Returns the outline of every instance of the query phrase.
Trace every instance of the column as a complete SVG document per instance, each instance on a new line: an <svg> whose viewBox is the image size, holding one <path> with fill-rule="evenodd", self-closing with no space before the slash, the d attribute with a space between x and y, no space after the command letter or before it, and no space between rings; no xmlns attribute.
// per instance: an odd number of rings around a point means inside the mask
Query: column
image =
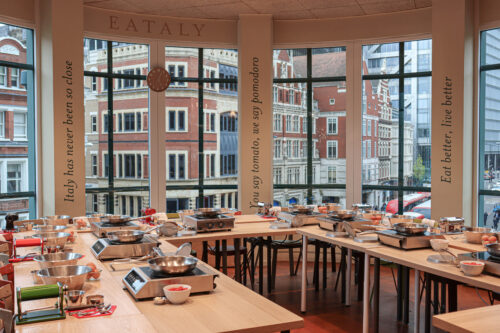
<svg viewBox="0 0 500 333"><path fill-rule="evenodd" d="M432 149L432 216L434 220L444 216L462 216L469 222L472 218L472 168L474 161L472 153L473 140L472 136L473 92L472 77L473 63L473 37L472 4L471 0L434 0L432 6L432 36L433 40L432 77Z"/></svg>
<svg viewBox="0 0 500 333"><path fill-rule="evenodd" d="M245 215L256 211L257 202L272 202L273 193L272 172L273 153L272 120L272 15L253 15L249 14L239 16L238 39L239 60L238 83L239 113L239 173L238 177L239 191L239 208Z"/></svg>
<svg viewBox="0 0 500 333"><path fill-rule="evenodd" d="M83 60L83 0L45 0L38 2L41 40L41 45L39 53L41 60L41 84L39 88L41 95L41 108L43 135L40 144L42 148L40 159L42 166L41 182L43 199L40 215L63 214L74 216L85 214L85 166L84 143Z"/></svg>

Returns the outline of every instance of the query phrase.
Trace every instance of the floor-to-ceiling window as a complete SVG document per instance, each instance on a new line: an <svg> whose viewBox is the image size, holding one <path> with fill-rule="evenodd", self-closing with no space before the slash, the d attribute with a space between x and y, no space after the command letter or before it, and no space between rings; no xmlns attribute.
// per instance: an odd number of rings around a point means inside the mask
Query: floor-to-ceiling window
<svg viewBox="0 0 500 333"><path fill-rule="evenodd" d="M237 98L238 54L236 50L190 48L166 46L165 51L165 67L172 77L172 83L165 93L165 113L166 129L165 138L166 160L166 182L167 212L174 212L184 209L192 209L200 207L237 208L238 144L238 115Z"/></svg>
<svg viewBox="0 0 500 333"><path fill-rule="evenodd" d="M86 207L88 213L111 213L138 216L142 208L149 207L149 92L145 79L149 69L149 46L141 44L122 43L93 39L84 39L84 53L85 135L86 191Z"/></svg>
<svg viewBox="0 0 500 333"><path fill-rule="evenodd" d="M479 135L479 210L478 225L483 226L493 226L497 229L500 219L500 108L500 28L481 32L480 59L480 66Z"/></svg>
<svg viewBox="0 0 500 333"><path fill-rule="evenodd" d="M18 213L21 219L35 218L36 212L36 163L34 91L34 63L33 30L0 23L0 222L8 213Z"/></svg>
<svg viewBox="0 0 500 333"><path fill-rule="evenodd" d="M346 161L346 50L343 46L333 48L301 49L278 49L273 52L273 176L274 186L274 204L284 206L297 203L302 204L333 202L345 205Z"/></svg>
<svg viewBox="0 0 500 333"><path fill-rule="evenodd" d="M430 39L414 41L383 44L364 45L362 51L362 88L363 92L362 113L362 200L377 209L392 213L414 212L413 216L430 217L431 125L431 75L432 43Z"/></svg>

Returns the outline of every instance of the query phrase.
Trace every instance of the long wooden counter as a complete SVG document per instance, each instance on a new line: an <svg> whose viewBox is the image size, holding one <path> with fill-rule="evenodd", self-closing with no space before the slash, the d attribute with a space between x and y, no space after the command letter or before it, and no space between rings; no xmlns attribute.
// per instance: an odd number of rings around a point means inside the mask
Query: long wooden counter
<svg viewBox="0 0 500 333"><path fill-rule="evenodd" d="M183 242L209 241L220 240L225 240L239 238L259 237L292 235L297 233L297 228L292 228L274 229L270 228L270 221L264 222L252 222L248 221L245 223L237 223L231 231L230 231L199 233L192 236L172 237L166 238L167 241L176 243Z"/></svg>
<svg viewBox="0 0 500 333"><path fill-rule="evenodd" d="M85 282L84 288L88 294L99 293L105 295L105 302L119 305L113 315L97 318L77 319L69 316L64 320L16 326L17 332L44 332L49 331L72 332L86 332L104 328L126 332L142 332L147 331L178 332L272 332L303 327L303 319L236 282L221 273L216 280L217 287L213 293L202 295L194 295L183 305L169 305L155 306L151 300L136 302L128 292L124 290L121 280L128 270L112 271L109 265L96 260L89 249L96 239L94 235L89 233L79 233L76 243L72 245L73 251L86 255L79 263L94 262L102 271L100 281ZM15 265L16 286L24 287L34 285L30 271L39 268L36 262L22 262ZM23 308L32 309L53 304L53 299L43 300L23 303ZM173 250L173 245L162 241L162 250L167 251ZM21 233L14 236L20 238L31 233Z"/></svg>
<svg viewBox="0 0 500 333"><path fill-rule="evenodd" d="M433 325L436 327L448 332L461 333L486 332L492 333L495 332L500 332L499 320L500 314L500 305L493 305L495 306L490 306L453 312L444 314L436 315L433 318Z"/></svg>

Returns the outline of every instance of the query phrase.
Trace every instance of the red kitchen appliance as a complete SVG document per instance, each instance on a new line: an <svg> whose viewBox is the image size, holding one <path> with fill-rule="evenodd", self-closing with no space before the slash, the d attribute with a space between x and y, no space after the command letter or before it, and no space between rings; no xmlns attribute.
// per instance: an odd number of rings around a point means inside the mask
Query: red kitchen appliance
<svg viewBox="0 0 500 333"><path fill-rule="evenodd" d="M27 256L21 257L17 256L17 251L16 253L17 248L32 247L41 247L41 251L40 255L44 253L44 249L43 240L40 238L31 238L27 239L13 239L13 255L11 259L9 259L9 262L12 263L23 261L31 261L35 255L37 255L40 253L36 253L25 255Z"/></svg>

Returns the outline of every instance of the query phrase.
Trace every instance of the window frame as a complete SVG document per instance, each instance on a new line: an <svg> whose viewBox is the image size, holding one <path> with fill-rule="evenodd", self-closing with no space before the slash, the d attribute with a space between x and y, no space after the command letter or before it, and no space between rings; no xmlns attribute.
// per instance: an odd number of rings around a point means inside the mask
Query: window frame
<svg viewBox="0 0 500 333"><path fill-rule="evenodd" d="M428 71L405 72L405 42L428 40L432 42L432 36L416 39L412 39L387 42L382 41L378 42L367 42L361 44L361 49L366 45L374 45L378 44L381 48L385 45L394 45L399 44L399 51L390 50L390 52L397 52L399 61L399 69L397 73L376 74L366 74L360 73L363 86L365 81L369 80L398 79L398 142L396 146L398 153L398 174L397 185L378 185L362 184L362 192L369 190L373 190L392 191L397 192L398 206L398 214L403 214L403 197L405 192L431 192L431 187L417 186L410 186L404 185L404 139L405 105L399 101L405 101L405 79L424 77L429 77L432 81L432 69ZM362 111L363 123L363 136L366 136L366 125L364 121L366 119ZM361 161L361 170L363 170L363 155ZM432 59L432 49L430 52ZM361 146L364 147L364 141Z"/></svg>
<svg viewBox="0 0 500 333"><path fill-rule="evenodd" d="M277 84L287 84L291 86L295 84L306 84L305 96L301 95L300 98L294 98L294 105L306 105L306 115L303 119L306 123L305 129L307 134L306 145L302 147L306 149L306 169L304 173L305 177L305 181L302 185L299 180L294 184L288 183L288 172L289 168L286 168L284 176L286 181L281 184L273 184L273 189L306 189L307 193L306 200L307 204L313 204L313 189L346 189L346 184L319 184L315 183L313 164L313 159L318 157L315 150L316 142L311 135L316 134L316 123L317 119L313 115L313 84L318 82L346 82L348 76L344 75L323 77L321 76L315 77L312 75L313 59L313 48L302 48L299 47L290 49L298 49L305 50L306 60L306 76L299 78L278 77L279 66L273 66L273 88ZM347 45L333 46L334 47L343 48L346 53L346 61L348 56ZM288 149L290 140L285 140ZM276 47L273 52L282 49ZM278 100L277 103L283 103L283 100ZM286 132L293 133L289 131L286 125ZM276 86L281 92L280 86ZM287 118L285 116L285 127ZM299 125L299 134L300 132L300 123Z"/></svg>
<svg viewBox="0 0 500 333"><path fill-rule="evenodd" d="M478 204L477 215L478 226L484 226L484 203L485 197L495 197L500 201L500 191L488 189L483 189L482 184L484 183L485 159L486 108L486 76L488 72L496 71L500 71L500 61L497 63L486 63L486 36L488 31L493 30L499 30L500 26L496 28L480 30L479 45L479 106L478 111L479 115L478 138L478 168L477 177L478 183L477 188Z"/></svg>

